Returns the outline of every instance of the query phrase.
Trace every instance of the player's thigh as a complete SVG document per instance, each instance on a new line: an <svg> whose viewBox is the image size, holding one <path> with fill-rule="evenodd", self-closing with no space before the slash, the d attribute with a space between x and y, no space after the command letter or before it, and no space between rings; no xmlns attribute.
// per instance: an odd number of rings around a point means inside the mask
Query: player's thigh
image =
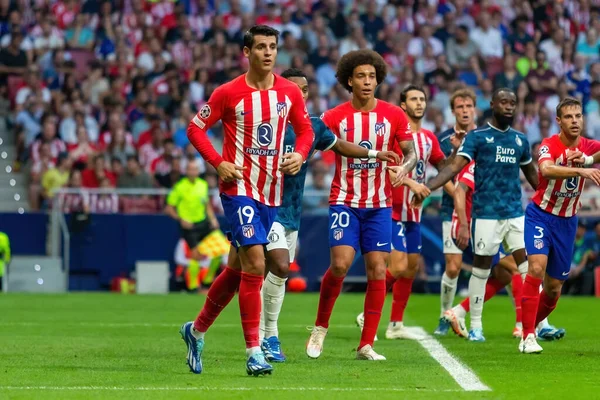
<svg viewBox="0 0 600 400"><path fill-rule="evenodd" d="M507 220L508 229L504 237L505 250L509 253L513 253L518 250L525 248L524 235L525 216L520 216L522 217L512 218Z"/></svg>
<svg viewBox="0 0 600 400"><path fill-rule="evenodd" d="M229 224L229 229L227 236L234 246L238 248L243 246L264 245L268 244L269 242L267 237L275 217L276 213L276 208L267 206L245 196L229 196L222 193L221 197L225 215Z"/></svg>
<svg viewBox="0 0 600 400"><path fill-rule="evenodd" d="M337 277L342 277L346 275L352 264L356 255L356 251L353 247L346 245L338 245L330 248L330 269L332 274Z"/></svg>
<svg viewBox="0 0 600 400"><path fill-rule="evenodd" d="M462 267L463 257L462 254L444 253L445 263L445 272L447 276L451 279L457 278L459 274Z"/></svg>
<svg viewBox="0 0 600 400"><path fill-rule="evenodd" d="M392 216L391 208L386 207L384 208L362 209L357 210L360 216L360 248L363 255L373 252L379 252L388 253L391 251L392 231L392 227L390 223Z"/></svg>
<svg viewBox="0 0 600 400"><path fill-rule="evenodd" d="M274 248L266 252L266 270L279 277L284 278L288 277L289 271L289 267L290 263L289 256L289 252L287 248Z"/></svg>
<svg viewBox="0 0 600 400"><path fill-rule="evenodd" d="M443 252L445 254L455 254L462 255L463 252L455 243L452 236L452 221L443 221L442 225L443 245L444 243Z"/></svg>
<svg viewBox="0 0 600 400"><path fill-rule="evenodd" d="M228 267L238 271L241 270L241 264L236 247L232 245L231 244L229 254L227 257L227 265Z"/></svg>
<svg viewBox="0 0 600 400"><path fill-rule="evenodd" d="M518 273L518 270L517 265L512 255L506 255L506 256L501 253L499 255L499 260L495 265L499 268L503 269L512 274L514 274Z"/></svg>
<svg viewBox="0 0 600 400"><path fill-rule="evenodd" d="M351 247L356 253L360 248L360 236L361 224L360 219L355 209L342 205L333 205L329 207L329 240L330 248L332 249L339 246Z"/></svg>
<svg viewBox="0 0 600 400"><path fill-rule="evenodd" d="M551 233L552 237L552 247L548 255L548 263L546 269L546 274L555 279L562 281L566 280L568 277L572 260L572 256L574 252L574 245L577 226L577 217L566 218L552 217L554 220Z"/></svg>
<svg viewBox="0 0 600 400"><path fill-rule="evenodd" d="M492 272L492 276L501 282L505 285L508 285L512 280L513 273L511 269L506 268L506 264L503 263L503 259L501 259L493 268Z"/></svg>
<svg viewBox="0 0 600 400"><path fill-rule="evenodd" d="M268 236L267 235L268 243L265 248L268 252L273 250L280 249L285 249L287 252L289 249L286 238L286 230L284 226L279 222L275 221L271 226Z"/></svg>
<svg viewBox="0 0 600 400"><path fill-rule="evenodd" d="M490 257L490 261L498 253L506 228L506 220L477 219L473 219L472 224L472 236L471 243L475 255L477 256Z"/></svg>
<svg viewBox="0 0 600 400"><path fill-rule="evenodd" d="M405 251L401 251L393 249L389 256L388 268L390 273L393 277L397 278L407 273L408 267L408 255Z"/></svg>

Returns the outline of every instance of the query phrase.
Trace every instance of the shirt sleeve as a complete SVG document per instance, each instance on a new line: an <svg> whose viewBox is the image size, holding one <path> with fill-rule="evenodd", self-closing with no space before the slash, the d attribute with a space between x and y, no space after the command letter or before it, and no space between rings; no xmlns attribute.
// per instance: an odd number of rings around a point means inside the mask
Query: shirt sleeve
<svg viewBox="0 0 600 400"><path fill-rule="evenodd" d="M296 143L295 152L300 153L305 161L308 157L309 153L313 144L314 139L314 135L310 118L299 88L295 84L290 91L290 96L292 103L289 113L289 117L296 136Z"/></svg>
<svg viewBox="0 0 600 400"><path fill-rule="evenodd" d="M320 118L311 118L312 125L315 136L315 149L322 151L326 151L332 148L338 140L336 135L334 135L331 131Z"/></svg>
<svg viewBox="0 0 600 400"><path fill-rule="evenodd" d="M585 152L584 150L585 155L591 156L600 151L600 141L596 140L587 139L585 142L586 143L586 147Z"/></svg>
<svg viewBox="0 0 600 400"><path fill-rule="evenodd" d="M457 181L462 183L466 185L471 191L474 191L475 185L474 179L475 163L476 162L472 161L470 163L466 165L460 173Z"/></svg>
<svg viewBox="0 0 600 400"><path fill-rule="evenodd" d="M524 150L521 156L520 165L526 165L532 162L532 158L530 148L529 142L526 137L523 134L521 138L524 149Z"/></svg>
<svg viewBox="0 0 600 400"><path fill-rule="evenodd" d="M222 118L225 104L227 97L223 86L214 91L208 101L199 111L188 125L187 134L188 138L204 159L216 168L224 161L221 155L217 153L209 139L207 133L209 128Z"/></svg>
<svg viewBox="0 0 600 400"><path fill-rule="evenodd" d="M410 122L409 124L408 118L405 113L401 108L397 107L398 117L397 125L396 127L396 131L394 132L397 142L408 141L413 141L413 136L411 132Z"/></svg>
<svg viewBox="0 0 600 400"><path fill-rule="evenodd" d="M330 110L322 114L321 113L320 119L324 124L335 136L339 138L340 136L338 123L335 120L334 112Z"/></svg>
<svg viewBox="0 0 600 400"><path fill-rule="evenodd" d="M430 163L434 165L438 165L441 162L446 158L444 154L441 149L439 140L438 139L434 134L430 134L429 137L431 138L432 142L432 146L430 158Z"/></svg>
<svg viewBox="0 0 600 400"><path fill-rule="evenodd" d="M554 162L555 158L553 154L550 141L548 139L544 139L541 144L539 150L538 154L539 156L538 161L538 165L545 161L550 161Z"/></svg>
<svg viewBox="0 0 600 400"><path fill-rule="evenodd" d="M466 135L464 139L462 144L458 150L457 155L461 156L468 159L470 161L474 161L476 157L477 149L477 135L476 131Z"/></svg>

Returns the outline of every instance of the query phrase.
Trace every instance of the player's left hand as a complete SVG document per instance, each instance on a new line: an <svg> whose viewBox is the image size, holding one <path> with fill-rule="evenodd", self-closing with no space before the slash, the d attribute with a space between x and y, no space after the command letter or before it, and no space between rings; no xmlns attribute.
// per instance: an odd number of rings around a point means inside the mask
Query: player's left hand
<svg viewBox="0 0 600 400"><path fill-rule="evenodd" d="M413 189L415 190L412 190L414 194L413 199L415 199L415 197L418 202L422 203L426 197L427 198L430 195L431 191L428 187L423 184L419 184Z"/></svg>
<svg viewBox="0 0 600 400"><path fill-rule="evenodd" d="M458 149L461 145L464 138L466 134L466 131L460 131L450 136L450 142L452 146L454 149Z"/></svg>
<svg viewBox="0 0 600 400"><path fill-rule="evenodd" d="M414 195L410 203L410 207L413 208L421 208L423 204L424 198L420 198Z"/></svg>
<svg viewBox="0 0 600 400"><path fill-rule="evenodd" d="M381 160L382 161L393 162L397 164L399 164L401 159L399 155L391 151L379 151L377 154L377 159Z"/></svg>
<svg viewBox="0 0 600 400"><path fill-rule="evenodd" d="M219 223L217 219L215 219L210 221L210 225L211 229L216 230L220 228L220 227Z"/></svg>
<svg viewBox="0 0 600 400"><path fill-rule="evenodd" d="M394 176L392 180L392 186L395 187L399 187L403 182L405 175L406 177L407 171L401 166L387 166L386 168L387 170L393 172Z"/></svg>
<svg viewBox="0 0 600 400"><path fill-rule="evenodd" d="M296 152L291 153L287 153L283 155L283 161L280 166L280 170L285 174L290 175L296 175L300 170L304 161L304 160L301 154Z"/></svg>
<svg viewBox="0 0 600 400"><path fill-rule="evenodd" d="M582 152L578 150L574 151L568 151L567 156L567 161L571 161L574 164L584 164L585 158L585 154Z"/></svg>
<svg viewBox="0 0 600 400"><path fill-rule="evenodd" d="M467 225L461 224L459 227L458 231L458 235L456 239L458 247L462 250L466 249L469 243L470 237L470 233Z"/></svg>

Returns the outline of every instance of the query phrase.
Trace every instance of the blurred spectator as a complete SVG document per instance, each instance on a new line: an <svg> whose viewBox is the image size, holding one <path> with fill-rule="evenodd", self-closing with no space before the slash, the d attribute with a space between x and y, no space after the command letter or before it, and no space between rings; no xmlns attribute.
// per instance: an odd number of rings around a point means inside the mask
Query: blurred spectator
<svg viewBox="0 0 600 400"><path fill-rule="evenodd" d="M446 52L448 64L454 68L461 69L469 69L471 57L478 55L478 48L476 44L469 36L468 27L464 26L457 27L455 36L448 39L446 46Z"/></svg>
<svg viewBox="0 0 600 400"><path fill-rule="evenodd" d="M516 62L512 54L506 54L503 60L503 69L500 73L495 76L494 83L494 89L506 87L512 89L516 93L520 84L523 80L523 78L516 69Z"/></svg>
<svg viewBox="0 0 600 400"><path fill-rule="evenodd" d="M82 171L82 186L88 188L99 188L102 181L106 178L113 187L116 183L116 177L111 171L106 168L106 163L105 158L103 154L99 154L94 157L90 167Z"/></svg>
<svg viewBox="0 0 600 400"><path fill-rule="evenodd" d="M127 157L126 166L122 174L118 177L117 188L150 188L153 186L151 177L143 170L136 155L131 155Z"/></svg>
<svg viewBox="0 0 600 400"><path fill-rule="evenodd" d="M551 95L556 88L557 84L557 77L547 65L545 52L540 50L536 54L536 67L527 74L526 80L533 95L538 102L543 103Z"/></svg>
<svg viewBox="0 0 600 400"><path fill-rule="evenodd" d="M58 157L56 167L48 169L42 176L42 180L41 181L43 189L42 195L46 200L51 202L57 190L66 185L69 179L72 162L68 154L66 153L61 153Z"/></svg>
<svg viewBox="0 0 600 400"><path fill-rule="evenodd" d="M90 212L94 213L105 214L117 213L119 210L119 196L111 190L114 186L111 179L106 176L99 179L99 187L105 191L98 193L92 194L89 199L90 203Z"/></svg>
<svg viewBox="0 0 600 400"><path fill-rule="evenodd" d="M470 34L470 37L476 45L479 50L480 55L487 60L499 59L503 57L504 53L502 36L500 30L491 25L491 15L485 11L479 14L477 27L472 30Z"/></svg>

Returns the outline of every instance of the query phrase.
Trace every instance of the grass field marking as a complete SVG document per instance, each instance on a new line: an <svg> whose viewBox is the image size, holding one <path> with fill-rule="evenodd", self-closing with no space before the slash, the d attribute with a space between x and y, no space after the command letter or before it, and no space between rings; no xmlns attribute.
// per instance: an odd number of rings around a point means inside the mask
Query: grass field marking
<svg viewBox="0 0 600 400"><path fill-rule="evenodd" d="M73 326L88 327L103 328L152 327L174 327L179 329L183 322L173 323L150 323L134 322L130 323L126 322L122 323L85 322L76 321L64 321L60 322L60 326ZM39 326L39 322L30 322L21 321L17 322L2 322L1 326ZM241 327L241 323L237 324L225 324L215 323L210 329L217 329L226 328L228 329ZM299 329L306 329L310 324L279 324L279 327L285 327ZM357 329L356 324L344 324L340 325L335 325L336 328L347 329Z"/></svg>
<svg viewBox="0 0 600 400"><path fill-rule="evenodd" d="M253 391L257 390L264 391L288 391L325 392L329 391L342 392L461 392L461 390L453 389L436 389L414 388L358 388L348 387L344 388L340 387L280 387L276 386L260 387L213 387L209 386L191 387L124 387L102 386L0 386L0 391L32 391L36 390L45 391L149 391L214 391L225 391L234 392Z"/></svg>
<svg viewBox="0 0 600 400"><path fill-rule="evenodd" d="M442 344L429 334L422 328L414 328L423 338L418 341L425 350L449 373L462 389L466 391L491 391L491 388L484 384L473 371L455 357L448 352Z"/></svg>

